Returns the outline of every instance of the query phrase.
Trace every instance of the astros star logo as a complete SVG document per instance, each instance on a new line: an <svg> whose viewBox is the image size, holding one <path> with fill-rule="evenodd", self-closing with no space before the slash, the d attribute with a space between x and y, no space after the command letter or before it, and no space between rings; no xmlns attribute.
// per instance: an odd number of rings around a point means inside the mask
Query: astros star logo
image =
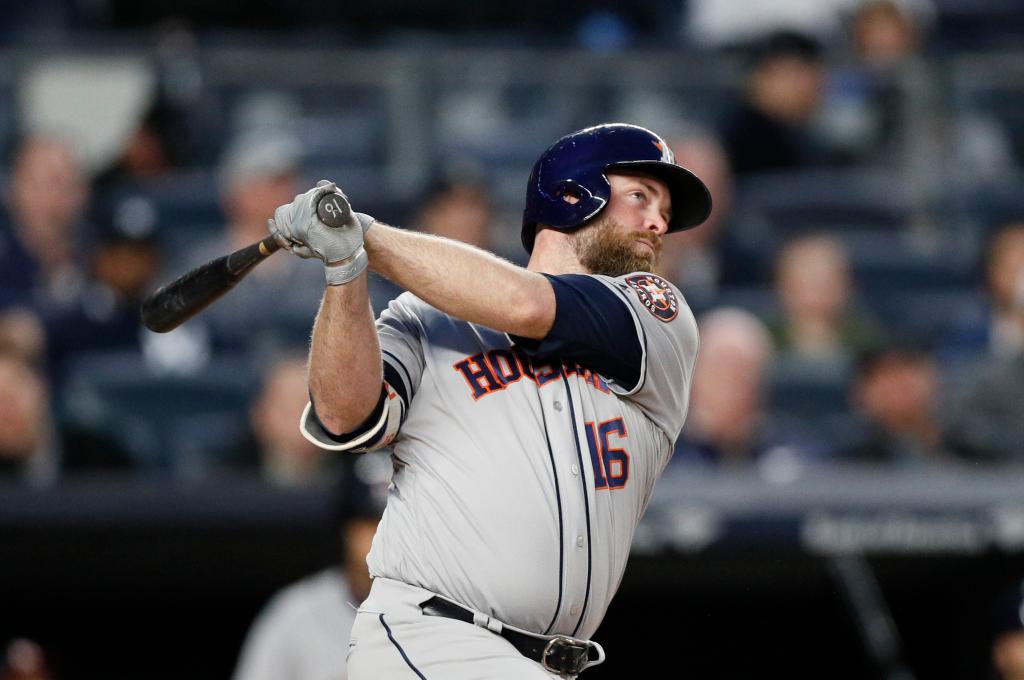
<svg viewBox="0 0 1024 680"><path fill-rule="evenodd" d="M626 278L626 282L636 294L647 310L661 321L668 322L676 318L679 310L679 304L675 293L668 282L658 276L651 274L637 274Z"/></svg>
<svg viewBox="0 0 1024 680"><path fill-rule="evenodd" d="M661 154L661 160L665 162L674 162L674 155L670 148L664 143L660 141L652 141L652 144L656 147Z"/></svg>

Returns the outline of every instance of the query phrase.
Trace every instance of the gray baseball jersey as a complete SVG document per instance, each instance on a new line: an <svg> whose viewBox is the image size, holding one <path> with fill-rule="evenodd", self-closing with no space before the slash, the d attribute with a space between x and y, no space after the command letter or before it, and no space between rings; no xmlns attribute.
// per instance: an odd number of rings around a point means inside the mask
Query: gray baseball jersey
<svg viewBox="0 0 1024 680"><path fill-rule="evenodd" d="M378 407L358 430L338 438L323 430L311 405L302 417L305 436L327 449L360 451L392 445L395 468L387 506L368 559L371 574L407 583L447 597L511 625L540 634L560 634L589 639L599 625L623 575L633 535L684 422L698 342L695 320L678 291L658 275L638 273L615 278L595 275L550 275L557 303L555 324L542 342L519 338L451 317L407 292L393 301L377 322L384 364L385 385Z"/></svg>
<svg viewBox="0 0 1024 680"><path fill-rule="evenodd" d="M346 680L346 646L341 643L350 633L356 614L351 602L353 598L345 574L338 568L330 568L292 584L276 594L260 613L248 632L232 680Z"/></svg>

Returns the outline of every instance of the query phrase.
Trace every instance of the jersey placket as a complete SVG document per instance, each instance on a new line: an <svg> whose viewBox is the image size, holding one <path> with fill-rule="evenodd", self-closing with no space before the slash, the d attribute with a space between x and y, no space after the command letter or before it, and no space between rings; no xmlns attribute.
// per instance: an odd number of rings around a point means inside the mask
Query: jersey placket
<svg viewBox="0 0 1024 680"><path fill-rule="evenodd" d="M582 414L578 391L571 387L578 382L574 377L566 377L562 370L562 379L548 390L542 391L545 408L548 412L552 446L556 448L556 461L565 516L563 540L564 550L564 590L561 609L556 618L554 628L563 633L575 634L579 629L588 605L592 575L591 530L591 507L594 501L589 491L594 481L588 473L586 441L580 438L579 418Z"/></svg>

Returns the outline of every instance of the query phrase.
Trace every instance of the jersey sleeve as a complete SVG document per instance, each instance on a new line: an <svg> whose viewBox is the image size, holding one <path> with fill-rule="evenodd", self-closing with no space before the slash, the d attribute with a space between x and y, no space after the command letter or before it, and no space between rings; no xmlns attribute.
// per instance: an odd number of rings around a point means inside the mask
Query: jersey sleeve
<svg viewBox="0 0 1024 680"><path fill-rule="evenodd" d="M637 335L643 347L643 356L640 380L632 386L614 383L610 386L613 390L630 398L674 441L678 438L687 414L691 384L699 346L697 323L683 296L672 284L661 277L650 273L634 273L622 277L612 278L601 277L606 284L614 287L625 300L634 320Z"/></svg>
<svg viewBox="0 0 1024 680"><path fill-rule="evenodd" d="M557 276L546 275L554 290L556 301L556 313L554 323L545 338L537 340L510 335L510 339L530 355L540 357L558 357L572 360L622 385L636 385L641 375L642 344L636 332L634 319L620 294L596 276L574 274Z"/></svg>
<svg viewBox="0 0 1024 680"><path fill-rule="evenodd" d="M408 292L392 301L379 317L376 324L382 354L383 382L380 396L374 409L360 425L349 433L335 434L326 429L317 416L314 402L311 398L301 417L300 430L307 439L319 447L331 451L362 453L387 446L397 438L423 373L424 363L421 340L422 330L416 310L417 299Z"/></svg>
<svg viewBox="0 0 1024 680"><path fill-rule="evenodd" d="M698 344L696 322L682 296L674 286L659 276L647 273L636 273L620 277L589 275L549 276L556 294L556 319L545 339L538 341L512 337L529 354L560 356L574 360L604 376L612 390L634 402L673 440L677 437L685 419Z"/></svg>

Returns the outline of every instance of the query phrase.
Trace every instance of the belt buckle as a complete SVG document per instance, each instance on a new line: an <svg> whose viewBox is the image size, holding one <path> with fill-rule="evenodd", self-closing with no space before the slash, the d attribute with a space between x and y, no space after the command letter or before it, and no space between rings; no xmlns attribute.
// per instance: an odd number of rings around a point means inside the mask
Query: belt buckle
<svg viewBox="0 0 1024 680"><path fill-rule="evenodd" d="M542 655L542 666L547 670L565 677L578 675L587 667L589 659L589 645L565 636L554 636L545 646ZM571 651L577 652L571 655ZM557 654L557 658L551 658Z"/></svg>

